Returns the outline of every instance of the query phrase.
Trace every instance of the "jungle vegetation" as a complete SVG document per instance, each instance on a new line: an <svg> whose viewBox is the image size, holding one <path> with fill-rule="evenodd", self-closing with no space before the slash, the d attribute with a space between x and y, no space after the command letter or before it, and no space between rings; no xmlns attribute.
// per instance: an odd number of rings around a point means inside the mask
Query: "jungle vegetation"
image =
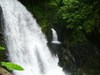
<svg viewBox="0 0 100 75"><path fill-rule="evenodd" d="M58 52L59 61L59 65L66 71L66 70L71 72L75 75L83 75L84 73L87 75L100 75L100 0L19 0L22 4L26 6L26 7L33 15L34 16L41 27L42 30L46 36L49 42L50 42L52 36L51 33L51 28L54 28L57 32L59 39L62 43L62 47L61 48Z"/></svg>

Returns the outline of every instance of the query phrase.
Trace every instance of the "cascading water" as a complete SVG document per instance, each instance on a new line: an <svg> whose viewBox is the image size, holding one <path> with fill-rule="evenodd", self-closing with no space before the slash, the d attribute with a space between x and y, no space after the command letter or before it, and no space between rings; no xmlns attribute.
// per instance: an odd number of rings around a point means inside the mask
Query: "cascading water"
<svg viewBox="0 0 100 75"><path fill-rule="evenodd" d="M9 60L12 62L22 66L24 69L24 71L13 71L13 75L65 75L61 68L59 67L57 63L58 63L58 59L57 57L53 57L50 52L47 46L47 39L46 41L45 37L41 31L41 30L36 21L32 16L21 3L16 0L0 0L0 4L2 8L3 12L4 22L4 29L5 39L7 46L9 54Z"/></svg>
<svg viewBox="0 0 100 75"><path fill-rule="evenodd" d="M52 35L53 35L52 39L52 43L61 44L60 40L59 42L58 39L57 33L52 27L51 31L52 29Z"/></svg>

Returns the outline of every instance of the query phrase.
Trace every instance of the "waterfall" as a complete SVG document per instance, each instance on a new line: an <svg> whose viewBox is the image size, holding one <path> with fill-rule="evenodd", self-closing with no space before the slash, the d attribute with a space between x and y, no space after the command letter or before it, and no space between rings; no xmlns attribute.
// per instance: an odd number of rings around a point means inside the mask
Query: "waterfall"
<svg viewBox="0 0 100 75"><path fill-rule="evenodd" d="M2 7L4 20L4 32L5 40L7 47L9 55L9 61L10 61L19 65L23 67L24 69L24 71L13 71L13 75L65 75L63 71L62 72L62 68L58 66L58 57L56 57L52 56L50 52L48 47L47 46L47 40L46 40L44 35L41 31L41 29L38 25L36 21L23 5L18 1L16 0L0 0L0 6Z"/></svg>
<svg viewBox="0 0 100 75"><path fill-rule="evenodd" d="M52 27L51 31L52 29L52 35L53 35L52 39L52 43L60 44L62 42L58 41L58 38L57 33Z"/></svg>

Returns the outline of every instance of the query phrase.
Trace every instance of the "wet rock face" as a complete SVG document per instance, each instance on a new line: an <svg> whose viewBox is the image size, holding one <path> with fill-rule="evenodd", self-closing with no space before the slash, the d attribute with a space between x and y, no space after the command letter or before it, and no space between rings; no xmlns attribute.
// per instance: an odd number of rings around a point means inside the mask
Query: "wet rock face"
<svg viewBox="0 0 100 75"><path fill-rule="evenodd" d="M64 70L66 71L66 70L74 74L75 75L83 75L84 72L86 75L100 75L100 64L99 66L100 60L100 53L98 52L100 49L98 49L95 47L93 46L95 45L88 44L84 44L82 45L77 45L67 48L66 49L67 45L66 47L64 46L63 45L62 50L59 54L59 61L60 59L59 64L62 68L63 67Z"/></svg>
<svg viewBox="0 0 100 75"><path fill-rule="evenodd" d="M0 46L5 46L4 42L3 31L4 22L2 9L0 5ZM0 61L1 61L5 60L5 53L6 49L5 51L0 51Z"/></svg>
<svg viewBox="0 0 100 75"><path fill-rule="evenodd" d="M0 67L0 75L13 75L11 74L6 70Z"/></svg>
<svg viewBox="0 0 100 75"><path fill-rule="evenodd" d="M3 29L4 23L3 14L1 6L0 7L0 44L4 42L3 39L4 38L3 35Z"/></svg>

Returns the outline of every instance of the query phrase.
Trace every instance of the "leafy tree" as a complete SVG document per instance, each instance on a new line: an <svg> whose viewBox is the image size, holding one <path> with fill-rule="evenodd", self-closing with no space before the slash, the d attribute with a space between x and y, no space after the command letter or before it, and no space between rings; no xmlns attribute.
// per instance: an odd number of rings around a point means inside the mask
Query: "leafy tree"
<svg viewBox="0 0 100 75"><path fill-rule="evenodd" d="M97 11L97 3L99 2L92 0L87 0L89 1L83 0L52 0L50 4L52 6L54 6L52 7L56 10L55 15L52 15L57 18L53 19L55 21L51 24L55 27L56 27L57 30L58 28L58 32L59 32L63 31L65 36L66 34L67 36L66 38L66 35L64 39L67 39L65 38L69 39L70 43L71 44L75 44L85 42L87 42L87 38L86 35L87 33L91 33L94 29L95 25L96 27L95 22L96 24L95 19L95 18ZM63 34L62 36L64 37ZM69 32L70 30L70 34Z"/></svg>

